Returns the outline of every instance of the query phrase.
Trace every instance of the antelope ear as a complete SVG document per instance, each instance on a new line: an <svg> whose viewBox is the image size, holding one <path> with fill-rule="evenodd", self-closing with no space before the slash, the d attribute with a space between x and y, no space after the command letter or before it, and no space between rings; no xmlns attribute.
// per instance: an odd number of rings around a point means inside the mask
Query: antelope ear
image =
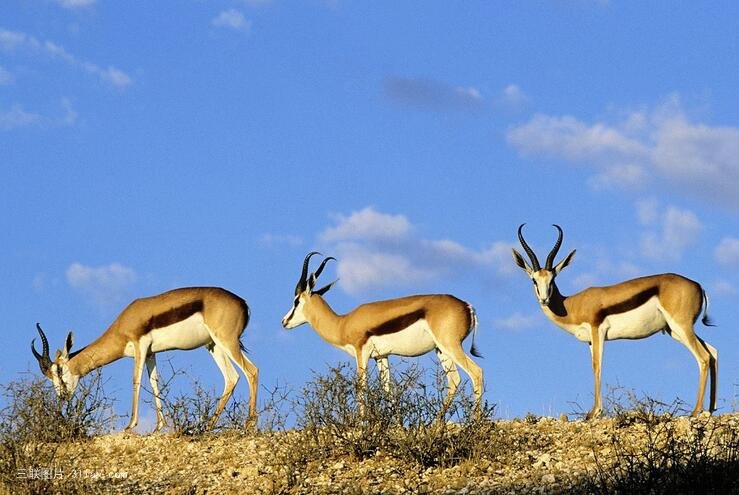
<svg viewBox="0 0 739 495"><path fill-rule="evenodd" d="M314 294L317 294L323 296L327 291L331 289L334 284L338 281L338 279L317 290L313 291Z"/></svg>
<svg viewBox="0 0 739 495"><path fill-rule="evenodd" d="M525 261L521 254L514 249L512 248L513 259L518 266L524 270L527 274L531 274L533 271L528 265Z"/></svg>
<svg viewBox="0 0 739 495"><path fill-rule="evenodd" d="M69 332L66 339L65 344L62 355L65 357L67 357L73 346L73 335L72 331L69 331Z"/></svg>
<svg viewBox="0 0 739 495"><path fill-rule="evenodd" d="M557 274L558 275L561 270L568 266L574 257L576 250L573 250L559 263L554 267L553 271L556 277Z"/></svg>
<svg viewBox="0 0 739 495"><path fill-rule="evenodd" d="M309 277L307 283L308 292L312 293L314 287L317 280L315 273L312 273Z"/></svg>

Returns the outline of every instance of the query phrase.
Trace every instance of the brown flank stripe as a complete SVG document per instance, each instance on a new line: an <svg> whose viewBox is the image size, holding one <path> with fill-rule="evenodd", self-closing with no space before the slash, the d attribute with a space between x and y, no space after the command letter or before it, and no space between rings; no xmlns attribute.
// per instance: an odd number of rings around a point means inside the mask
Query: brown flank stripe
<svg viewBox="0 0 739 495"><path fill-rule="evenodd" d="M162 313L153 316L146 322L145 329L148 331L168 326L186 319L198 312L202 312L204 307L204 302L200 299L171 309Z"/></svg>
<svg viewBox="0 0 739 495"><path fill-rule="evenodd" d="M406 328L425 316L425 311L421 309L402 315L384 322L368 331L368 335L374 336L390 334L398 332Z"/></svg>
<svg viewBox="0 0 739 495"><path fill-rule="evenodd" d="M646 303L650 299L659 294L659 286L655 286L647 289L634 295L628 299L613 305L600 309L596 314L595 326L599 326L605 319L608 315L623 313L634 309Z"/></svg>

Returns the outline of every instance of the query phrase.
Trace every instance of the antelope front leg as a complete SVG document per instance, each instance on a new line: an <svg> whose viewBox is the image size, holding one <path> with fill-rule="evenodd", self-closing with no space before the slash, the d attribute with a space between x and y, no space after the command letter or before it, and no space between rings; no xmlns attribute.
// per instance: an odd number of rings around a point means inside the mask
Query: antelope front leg
<svg viewBox="0 0 739 495"><path fill-rule="evenodd" d="M602 360L604 339L604 332L601 332L599 328L591 329L591 338L590 347L592 368L594 377L594 404L592 408L586 415L586 420L590 420L602 416L601 381Z"/></svg>
<svg viewBox="0 0 739 495"><path fill-rule="evenodd" d="M134 354L133 388L132 409L129 423L125 430L126 432L133 430L137 424L138 420L138 407L140 387L146 356L145 357L146 351L142 350L137 345Z"/></svg>
<svg viewBox="0 0 739 495"><path fill-rule="evenodd" d="M153 432L156 433L160 431L165 424L165 419L162 410L160 396L160 392L158 386L158 374L156 366L156 359L154 353L148 355L145 361L146 366L149 377L151 387L154 395L154 399L157 417L157 421L156 426Z"/></svg>
<svg viewBox="0 0 739 495"><path fill-rule="evenodd" d="M364 354L360 349L356 353L357 375L358 379L357 388L357 400L359 408L360 417L365 417L367 382L367 374L366 372L369 356Z"/></svg>

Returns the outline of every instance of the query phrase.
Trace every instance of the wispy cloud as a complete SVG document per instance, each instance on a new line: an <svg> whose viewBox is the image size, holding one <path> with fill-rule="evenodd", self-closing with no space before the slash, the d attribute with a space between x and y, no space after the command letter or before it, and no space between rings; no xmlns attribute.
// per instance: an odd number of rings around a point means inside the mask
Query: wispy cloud
<svg viewBox="0 0 739 495"><path fill-rule="evenodd" d="M686 193L722 203L732 208L739 208L739 140L739 128L727 126L712 126L691 121L684 110L678 97L674 95L664 103L652 109L627 112L615 122L601 122L586 123L572 116L535 115L528 123L511 128L507 134L508 142L525 155L537 155L553 157L569 162L594 167L597 173L588 183L595 189L612 188L637 188L656 182L667 183Z"/></svg>
<svg viewBox="0 0 739 495"><path fill-rule="evenodd" d="M0 110L0 131L7 131L19 128L38 125L44 121L44 117L39 114L24 110L22 106L15 104L8 110Z"/></svg>
<svg viewBox="0 0 739 495"><path fill-rule="evenodd" d="M95 267L87 266L77 262L69 266L66 272L66 278L69 285L80 292L101 308L108 308L120 303L126 296L138 277L134 270L118 263Z"/></svg>
<svg viewBox="0 0 739 495"><path fill-rule="evenodd" d="M428 239L421 236L416 228L405 215L381 213L370 206L347 215L336 215L332 226L326 228L319 236L319 240L328 246L327 250L338 258L338 273L341 287L348 292L354 294L392 286L417 286L442 278L453 278L476 272L480 279L510 274L513 270L513 264L510 260L510 243L494 242L484 249L474 250L448 239Z"/></svg>
<svg viewBox="0 0 739 495"><path fill-rule="evenodd" d="M78 9L90 7L96 3L96 0L53 0L62 7L65 8L75 10L73 9Z"/></svg>
<svg viewBox="0 0 739 495"><path fill-rule="evenodd" d="M486 102L478 88L471 86L452 85L427 79L418 78L388 77L383 84L383 90L386 97L396 103L421 108L436 110L457 110L472 111L481 109Z"/></svg>
<svg viewBox="0 0 739 495"><path fill-rule="evenodd" d="M76 122L78 114L73 107L71 100L67 98L61 99L62 114L58 116L49 116L38 113L25 110L20 104L14 104L7 110L0 109L0 131L10 131L16 129L28 127L71 126Z"/></svg>
<svg viewBox="0 0 739 495"><path fill-rule="evenodd" d="M518 107L524 104L528 101L528 97L518 85L514 84L508 84L501 92L497 100L501 104L513 107Z"/></svg>
<svg viewBox="0 0 739 495"><path fill-rule="evenodd" d="M241 12L235 9L229 9L219 13L216 17L211 20L211 24L217 27L227 28L235 30L244 31L250 30L252 24L251 21L247 20Z"/></svg>
<svg viewBox="0 0 739 495"><path fill-rule="evenodd" d="M659 212L659 207L652 203L638 203L637 208L637 214L641 224L647 228L641 239L641 248L643 256L655 260L662 260L675 261L680 259L687 248L695 244L703 227L696 215L691 211L671 206Z"/></svg>
<svg viewBox="0 0 739 495"><path fill-rule="evenodd" d="M122 70L112 66L104 67L73 55L62 46L51 41L41 41L34 37L21 32L0 29L0 49L7 52L14 52L22 50L47 56L53 59L59 60L70 66L78 68L89 74L97 77L106 83L122 89L130 86L133 82L132 78Z"/></svg>
<svg viewBox="0 0 739 495"><path fill-rule="evenodd" d="M714 254L715 260L720 264L724 266L739 269L739 238L729 237L723 238L715 249Z"/></svg>

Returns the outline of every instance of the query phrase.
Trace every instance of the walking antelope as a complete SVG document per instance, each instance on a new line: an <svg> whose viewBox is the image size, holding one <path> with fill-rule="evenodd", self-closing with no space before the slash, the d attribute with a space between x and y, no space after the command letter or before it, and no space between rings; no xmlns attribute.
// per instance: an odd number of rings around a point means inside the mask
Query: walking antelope
<svg viewBox="0 0 739 495"><path fill-rule="evenodd" d="M125 356L134 358L132 412L126 431L137 425L139 392L144 365L146 366L154 396L157 418L155 433L163 427L164 422L159 395L155 353L169 350L189 350L205 346L222 372L225 381L224 390L209 424L214 425L231 396L239 377L231 362L235 362L245 375L250 386L249 416L251 421L256 418L256 408L258 369L244 354L240 337L249 319L249 308L242 298L222 288L197 288L176 289L155 296L138 299L129 304L101 336L89 345L75 352L70 352L73 345L73 334L69 332L63 348L57 351L54 362L50 360L48 341L39 324L37 329L42 341L42 355L37 352L32 341L31 348L43 374L52 380L57 394L64 399L73 393L80 378L93 370Z"/></svg>
<svg viewBox="0 0 739 495"><path fill-rule="evenodd" d="M555 266L554 261L562 241L563 231L557 224L558 239L547 257L545 267L541 268L535 254L523 238L523 223L518 229L518 237L531 262L530 267L517 251L513 249L514 260L532 279L535 293L544 314L555 324L590 346L595 392L595 402L586 419L602 415L601 390L601 367L604 341L620 339L640 339L648 337L662 330L687 347L698 362L700 375L696 405L690 415L694 416L702 412L707 375L710 369L711 383L709 412L714 412L716 404L717 370L718 356L717 350L697 336L694 331L694 324L703 309L703 325L712 326L707 314L708 300L704 291L698 283L676 274L662 274L643 277L604 287L592 287L570 296L563 296L558 290L555 279L562 269L569 265L575 253L575 249Z"/></svg>
<svg viewBox="0 0 739 495"><path fill-rule="evenodd" d="M336 314L322 297L336 281L314 291L315 283L328 261L336 258L326 257L315 272L308 276L309 259L317 252L311 252L305 257L300 278L296 286L293 305L283 319L281 324L288 330L308 322L323 340L345 351L356 359L359 380L363 387L366 383L366 369L369 358L375 358L384 389L388 390L390 386L388 355L419 356L435 349L447 378L448 386L448 400L452 398L460 382L458 365L471 377L477 405L481 402L483 382L482 369L462 350L462 341L472 332L476 331L477 321L473 306L451 295L417 295L363 304L343 316ZM474 333L470 354L481 358L474 347Z"/></svg>

